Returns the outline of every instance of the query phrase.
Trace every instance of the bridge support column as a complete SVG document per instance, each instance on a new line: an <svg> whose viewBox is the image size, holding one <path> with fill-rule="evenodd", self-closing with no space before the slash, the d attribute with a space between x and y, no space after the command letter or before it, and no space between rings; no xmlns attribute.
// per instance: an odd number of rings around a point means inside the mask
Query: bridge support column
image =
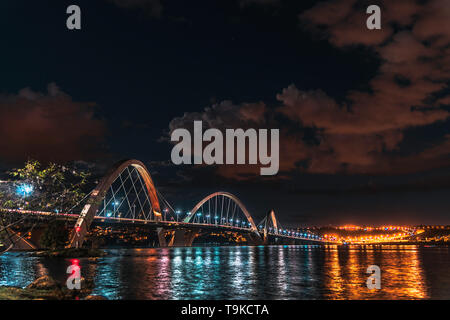
<svg viewBox="0 0 450 320"><path fill-rule="evenodd" d="M167 247L167 242L165 236L165 232L164 228L157 228L157 231L159 242L160 247Z"/></svg>
<svg viewBox="0 0 450 320"><path fill-rule="evenodd" d="M263 240L263 244L266 245L269 243L269 237L267 233L265 231L262 238Z"/></svg>
<svg viewBox="0 0 450 320"><path fill-rule="evenodd" d="M176 229L178 230L175 230L169 243L169 247L188 247L192 246L192 244L194 240L199 234L200 230L199 230L198 230Z"/></svg>
<svg viewBox="0 0 450 320"><path fill-rule="evenodd" d="M259 245L266 244L263 242L265 242L260 236L253 234L248 234L249 241L249 245Z"/></svg>

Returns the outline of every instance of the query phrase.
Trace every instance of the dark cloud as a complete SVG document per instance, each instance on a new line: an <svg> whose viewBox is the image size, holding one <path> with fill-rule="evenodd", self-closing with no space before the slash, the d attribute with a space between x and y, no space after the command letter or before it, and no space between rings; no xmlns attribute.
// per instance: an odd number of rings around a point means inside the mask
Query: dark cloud
<svg viewBox="0 0 450 320"><path fill-rule="evenodd" d="M102 152L102 145L106 132L106 126L103 120L96 118L93 103L75 102L71 97L60 90L55 84L50 83L46 94L36 92L28 88L23 89L14 95L0 95L0 158L4 161L23 161L30 157L45 161L62 161L86 160L98 157Z"/></svg>
<svg viewBox="0 0 450 320"><path fill-rule="evenodd" d="M368 46L378 53L382 63L378 73L369 83L371 92L352 91L348 93L348 105L339 105L322 93L305 93L293 88L286 89L278 97L286 106L282 111L300 121L324 129L325 141L350 172L379 172L395 170L399 172L419 169L415 161L419 161L417 154L410 157L390 156L384 152L396 149L403 140L403 131L408 128L426 126L448 119L450 113L440 107L448 103L448 81L450 77L450 62L448 58L448 46L450 42L450 11L444 0L437 0L419 3L414 1L377 1L382 9L382 30L366 30L365 25L365 9L370 2L347 0L341 0L322 3L300 15L301 21L311 27L321 26L332 44L338 47L347 47L357 45ZM424 151L421 155L429 154L431 162L426 165L445 165L435 157L437 149L448 154L447 143L446 142ZM433 101L432 97L443 92L447 92L442 98Z"/></svg>
<svg viewBox="0 0 450 320"><path fill-rule="evenodd" d="M198 112L186 113L181 117L174 118L169 124L170 134L175 128L185 127L190 123L192 125L194 120L202 120L206 128L217 128L221 129L242 127L243 128L253 128L265 123L265 115L269 110L263 102L255 103L251 103L235 104L231 101L224 101L219 103L215 104L210 107L206 107L203 112Z"/></svg>
<svg viewBox="0 0 450 320"><path fill-rule="evenodd" d="M163 10L163 6L161 0L107 0L111 2L112 2L118 6L118 7L125 8L139 8L145 10L150 16L158 18L162 16Z"/></svg>
<svg viewBox="0 0 450 320"><path fill-rule="evenodd" d="M408 129L431 126L439 122L447 122L450 114L443 106L450 105L448 86L450 79L450 8L445 0L418 2L408 0L388 1L376 1L382 7L382 30L367 30L365 9L373 2L350 0L335 0L320 3L298 16L304 28L327 37L331 45L350 51L353 46L365 46L377 54L380 61L379 71L369 82L369 91L349 91L344 102L339 102L320 89L305 91L292 85L282 90L277 96L280 105L269 109L263 102L236 104L225 102L217 104L201 113L186 113L183 117L174 119L170 124L170 129L192 126L193 120L204 120L210 127L221 128L280 128L280 175L288 177L291 172L305 171L312 173L336 173L393 174L413 172L450 165L450 146L448 136L438 139L435 144L407 155L400 150ZM258 168L253 166L220 166L216 171L224 176L236 179L246 179L258 174ZM311 127L319 143L308 143L305 132ZM285 120L279 121L281 115L294 123L287 127Z"/></svg>
<svg viewBox="0 0 450 320"><path fill-rule="evenodd" d="M276 5L280 4L281 0L239 0L239 4L242 8L243 7L251 5Z"/></svg>

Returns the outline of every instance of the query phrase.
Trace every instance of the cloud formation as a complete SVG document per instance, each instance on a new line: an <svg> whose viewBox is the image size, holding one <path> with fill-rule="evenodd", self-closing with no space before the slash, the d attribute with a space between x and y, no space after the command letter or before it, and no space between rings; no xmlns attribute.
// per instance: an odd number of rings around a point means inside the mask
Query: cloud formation
<svg viewBox="0 0 450 320"><path fill-rule="evenodd" d="M96 118L93 104L73 101L71 97L59 89L54 83L49 83L46 95L27 88L21 89L18 94L10 95L0 95L0 158L4 161L23 161L30 157L45 161L68 161L93 159L100 154L106 131L106 125L103 120Z"/></svg>
<svg viewBox="0 0 450 320"><path fill-rule="evenodd" d="M444 107L450 105L448 86L450 79L450 9L446 0L434 0L418 2L408 0L376 1L382 9L382 30L370 30L366 29L366 7L373 2L350 0L335 0L320 3L299 15L299 22L305 29L328 39L331 44L343 50L350 50L354 47L363 46L372 50L379 56L380 64L378 72L369 82L369 91L350 90L346 96L345 102L339 102L320 89L307 91L299 89L292 85L284 88L276 97L280 104L274 108L268 108L263 102L236 104L224 102L207 109L202 113L189 113L170 122L170 129L189 126L195 120L201 120L216 128L280 128L280 174L288 176L291 172L370 174L392 174L413 172L450 165L450 139L447 135L431 146L412 154L401 153L401 147L406 131L412 128L421 128L448 121L450 114ZM248 178L256 172L252 166L228 167L218 167L219 174L236 179ZM291 124L286 127L286 118ZM309 137L312 130L314 138Z"/></svg>

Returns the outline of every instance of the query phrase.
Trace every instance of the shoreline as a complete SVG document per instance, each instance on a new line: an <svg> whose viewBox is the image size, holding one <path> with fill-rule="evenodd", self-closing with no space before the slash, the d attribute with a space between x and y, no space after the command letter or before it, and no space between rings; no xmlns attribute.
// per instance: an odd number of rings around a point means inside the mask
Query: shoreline
<svg viewBox="0 0 450 320"><path fill-rule="evenodd" d="M28 253L32 256L50 258L99 258L109 255L105 250L137 249L164 249L187 248L203 248L226 247L236 247L234 246L221 246L196 245L189 247L103 247L96 249L87 249L83 248L79 249L44 250L11 250L8 252ZM313 244L306 245L321 246L336 246L340 247L355 246L408 246L431 247L448 247L450 243L446 242L388 242L384 243L335 243ZM281 244L279 245L266 245L269 246L304 246L304 244ZM238 246L242 248L246 246Z"/></svg>
<svg viewBox="0 0 450 320"><path fill-rule="evenodd" d="M94 286L92 282L82 278L81 280L82 286L82 290L70 290L64 285L54 280L52 277L46 275L36 279L31 283L25 287L4 286L0 286L0 300L77 300L81 299L88 300L105 300L105 297L91 295Z"/></svg>

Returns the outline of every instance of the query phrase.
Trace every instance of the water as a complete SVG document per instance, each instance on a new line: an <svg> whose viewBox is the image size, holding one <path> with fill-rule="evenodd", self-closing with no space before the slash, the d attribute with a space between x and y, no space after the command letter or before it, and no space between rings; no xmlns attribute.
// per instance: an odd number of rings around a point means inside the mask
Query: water
<svg viewBox="0 0 450 320"><path fill-rule="evenodd" d="M209 247L108 250L109 255L101 258L79 258L82 276L95 280L94 294L99 294L112 299L450 299L450 247L388 246L352 246L346 247L305 245L289 246L247 247ZM40 276L49 275L64 282L68 275L64 272L71 263L71 259L51 259L31 256L26 253L10 252L0 256L0 285L24 287ZM381 290L370 290L366 288L367 267L374 264L381 267Z"/></svg>

